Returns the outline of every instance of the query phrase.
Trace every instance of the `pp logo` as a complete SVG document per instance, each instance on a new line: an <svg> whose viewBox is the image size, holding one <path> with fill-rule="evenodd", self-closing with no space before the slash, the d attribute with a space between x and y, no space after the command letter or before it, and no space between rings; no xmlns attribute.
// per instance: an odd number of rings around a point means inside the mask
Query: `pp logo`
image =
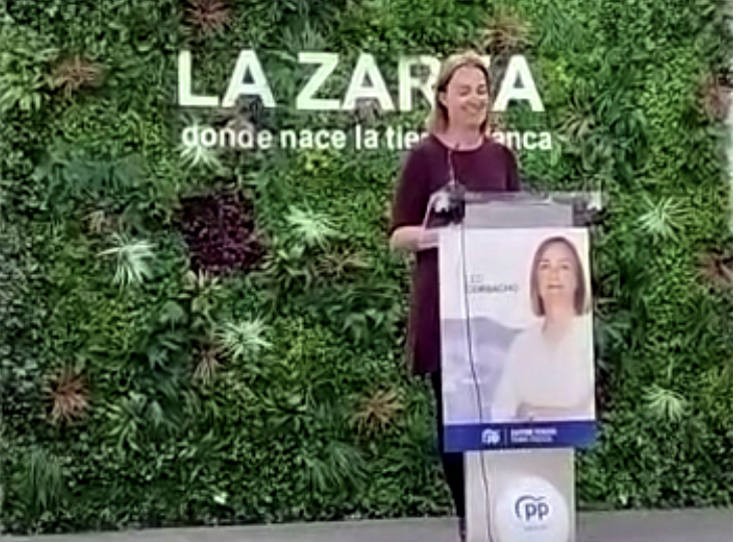
<svg viewBox="0 0 741 542"><path fill-rule="evenodd" d="M538 476L526 475L522 476L514 476L497 498L495 513L495 526L499 540L523 542L566 542L570 540L570 523L572 516L565 499L552 483Z"/></svg>
<svg viewBox="0 0 741 542"><path fill-rule="evenodd" d="M499 430L485 429L481 435L481 441L483 445L490 446L494 446L500 443L501 439L501 434Z"/></svg>
<svg viewBox="0 0 741 542"><path fill-rule="evenodd" d="M544 496L538 497L531 495L523 495L516 500L514 507L516 517L528 524L534 521L541 522L547 518L550 513L550 508Z"/></svg>

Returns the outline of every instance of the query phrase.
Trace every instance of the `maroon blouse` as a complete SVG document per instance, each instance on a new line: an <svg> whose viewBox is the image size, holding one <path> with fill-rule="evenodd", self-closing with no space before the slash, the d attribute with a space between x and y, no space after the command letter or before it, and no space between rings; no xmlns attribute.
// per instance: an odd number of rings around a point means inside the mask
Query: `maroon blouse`
<svg viewBox="0 0 741 542"><path fill-rule="evenodd" d="M428 136L412 149L406 159L396 190L393 206L390 233L400 226L419 225L423 222L429 198L433 193L448 183L450 167L448 160L449 151L456 179L470 191L515 191L520 189L516 160L508 148L489 139L476 149L451 151L436 137ZM438 281L438 250L434 248L417 252L412 284L411 310L409 315L407 344L414 374L440 371L440 321Z"/></svg>

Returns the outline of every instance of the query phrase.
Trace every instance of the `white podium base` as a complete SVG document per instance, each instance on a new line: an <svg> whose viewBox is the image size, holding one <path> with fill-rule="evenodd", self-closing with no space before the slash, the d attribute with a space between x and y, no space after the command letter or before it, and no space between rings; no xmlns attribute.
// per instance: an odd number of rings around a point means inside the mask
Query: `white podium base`
<svg viewBox="0 0 741 542"><path fill-rule="evenodd" d="M464 453L466 525L468 542L575 542L574 450L570 448L539 449L472 451Z"/></svg>

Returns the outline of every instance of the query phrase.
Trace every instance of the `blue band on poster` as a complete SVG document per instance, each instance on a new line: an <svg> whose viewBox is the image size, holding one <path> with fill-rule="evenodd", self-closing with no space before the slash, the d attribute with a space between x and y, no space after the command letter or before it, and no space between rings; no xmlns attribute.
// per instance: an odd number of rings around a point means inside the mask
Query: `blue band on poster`
<svg viewBox="0 0 741 542"><path fill-rule="evenodd" d="M475 424L456 424L444 426L444 447L446 452L459 452L471 450L526 448L573 447L580 448L590 446L596 439L596 421L564 421L562 422L487 423Z"/></svg>

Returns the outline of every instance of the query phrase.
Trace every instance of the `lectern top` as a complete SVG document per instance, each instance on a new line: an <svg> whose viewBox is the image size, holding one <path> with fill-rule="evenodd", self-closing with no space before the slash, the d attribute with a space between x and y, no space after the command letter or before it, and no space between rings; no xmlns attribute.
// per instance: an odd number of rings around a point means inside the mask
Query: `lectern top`
<svg viewBox="0 0 741 542"><path fill-rule="evenodd" d="M434 193L430 199L424 224L428 227L438 227L461 223L467 228L516 228L588 225L602 208L603 198L600 192L554 192L550 193L516 192L479 192L463 190L460 186L449 185Z"/></svg>

